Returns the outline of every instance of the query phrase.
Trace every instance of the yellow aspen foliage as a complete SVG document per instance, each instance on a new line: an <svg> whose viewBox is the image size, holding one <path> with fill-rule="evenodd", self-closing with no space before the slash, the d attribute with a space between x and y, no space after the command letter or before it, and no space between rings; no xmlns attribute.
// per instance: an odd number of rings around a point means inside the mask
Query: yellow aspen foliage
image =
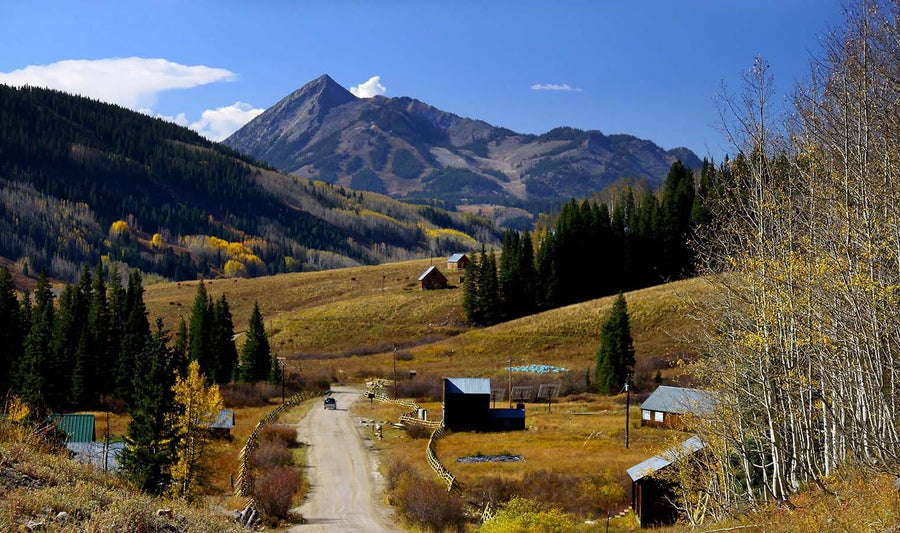
<svg viewBox="0 0 900 533"><path fill-rule="evenodd" d="M204 463L206 451L210 441L208 429L216 420L219 412L223 406L218 385L207 387L205 375L200 373L198 361L191 361L186 376L178 375L173 389L176 404L179 408L180 413L175 420L175 427L178 438L176 449L176 461L171 470L173 482L172 493L191 501L201 494L209 479L208 465Z"/></svg>
<svg viewBox="0 0 900 533"><path fill-rule="evenodd" d="M163 241L161 234L157 233L155 233L152 237L151 241L151 245L155 248L158 249L162 247Z"/></svg>
<svg viewBox="0 0 900 533"><path fill-rule="evenodd" d="M222 239L212 236L207 236L207 242L208 246L217 249L227 249L229 243Z"/></svg>
<svg viewBox="0 0 900 533"><path fill-rule="evenodd" d="M245 265L239 261L230 259L224 264L224 273L226 277L230 278L245 277L247 274L247 270Z"/></svg>
<svg viewBox="0 0 900 533"><path fill-rule="evenodd" d="M118 220L113 222L110 228L110 234L113 236L117 236L130 231L130 228L127 222L123 220Z"/></svg>

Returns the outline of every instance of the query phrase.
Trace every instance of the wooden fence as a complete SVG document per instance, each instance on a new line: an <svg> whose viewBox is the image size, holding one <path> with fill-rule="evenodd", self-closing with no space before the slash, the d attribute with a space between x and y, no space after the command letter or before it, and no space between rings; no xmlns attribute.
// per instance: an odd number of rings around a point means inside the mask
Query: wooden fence
<svg viewBox="0 0 900 533"><path fill-rule="evenodd" d="M252 495L254 486L251 459L253 452L259 447L259 436L265 425L274 421L285 411L306 400L322 395L324 391L320 390L312 390L293 395L259 421L239 454L237 479L234 488L236 496L244 498L246 505L255 506Z"/></svg>

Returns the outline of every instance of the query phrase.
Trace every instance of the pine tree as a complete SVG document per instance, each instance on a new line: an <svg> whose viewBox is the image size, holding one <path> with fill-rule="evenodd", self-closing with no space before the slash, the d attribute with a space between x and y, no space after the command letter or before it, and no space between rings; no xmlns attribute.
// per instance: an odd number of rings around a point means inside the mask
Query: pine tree
<svg viewBox="0 0 900 533"><path fill-rule="evenodd" d="M482 251L479 279L480 284L478 292L478 297L480 305L483 310L483 319L484 325L492 325L500 322L501 312L500 304L499 285L497 275L497 267L494 253L486 254Z"/></svg>
<svg viewBox="0 0 900 533"><path fill-rule="evenodd" d="M21 358L24 339L24 333L22 326L20 306L15 294L15 288L10 271L3 266L0 270L0 326L0 344L3 348L0 352L0 395L5 395L11 386L10 377L15 375L18 364Z"/></svg>
<svg viewBox="0 0 900 533"><path fill-rule="evenodd" d="M482 319L482 312L478 304L478 275L480 270L477 258L474 254L472 259L467 263L464 270L463 291L463 301L462 306L468 322L472 324L480 324Z"/></svg>
<svg viewBox="0 0 900 533"><path fill-rule="evenodd" d="M538 285L533 246L532 239L530 233L526 231L521 240L521 244L518 250L519 256L517 260L519 287L521 299L517 304L520 308L519 316L524 316L532 314L536 310L537 304L537 289Z"/></svg>
<svg viewBox="0 0 900 533"><path fill-rule="evenodd" d="M189 350L188 359L199 363L201 372L205 374L209 380L214 378L212 338L213 331L212 312L208 294L202 279L198 285L189 321L190 332L189 337Z"/></svg>
<svg viewBox="0 0 900 533"><path fill-rule="evenodd" d="M174 389L176 372L175 359L168 347L168 334L163 330L162 319L157 319L156 330L142 352L135 359L135 382L132 406L128 409L132 419L128 426L128 446L123 452L121 461L125 477L144 492L160 495L170 484L169 470L175 458L175 431L173 424L177 412Z"/></svg>
<svg viewBox="0 0 900 533"><path fill-rule="evenodd" d="M265 380L268 376L272 362L269 345L262 318L257 301L250 316L246 336L246 340L242 349L240 373L241 380L245 382L255 382Z"/></svg>
<svg viewBox="0 0 900 533"><path fill-rule="evenodd" d="M98 265L93 276L93 281L88 319L88 325L90 341L89 349L94 350L93 359L94 367L88 370L85 378L87 385L93 389L97 394L108 394L112 391L108 368L115 367L118 358L117 353L113 346L113 329L112 316L109 305L104 271L102 265Z"/></svg>
<svg viewBox="0 0 900 533"><path fill-rule="evenodd" d="M116 396L125 400L131 404L135 382L144 378L134 373L135 358L144 351L151 337L146 308L143 299L142 276L136 268L131 273L127 290L125 296L125 315L118 367L116 371Z"/></svg>
<svg viewBox="0 0 900 533"><path fill-rule="evenodd" d="M46 409L46 381L55 315L53 300L50 284L46 271L41 271L34 294L34 305L31 311L31 322L29 331L25 341L24 351L22 362L19 366L19 375L17 381L17 387L21 397L24 402L40 411Z"/></svg>
<svg viewBox="0 0 900 533"><path fill-rule="evenodd" d="M627 304L624 296L621 292L615 300L610 311L601 328L601 339L598 351L595 375L595 380L598 391L605 394L614 394L624 385L635 364L634 351L631 335Z"/></svg>
<svg viewBox="0 0 900 533"><path fill-rule="evenodd" d="M224 292L214 305L212 314L213 318L212 338L213 342L213 354L216 360L214 381L219 384L224 384L231 381L237 368L238 356L234 341L234 329L232 315Z"/></svg>
<svg viewBox="0 0 900 533"><path fill-rule="evenodd" d="M179 328L175 336L174 349L174 356L176 360L176 368L183 376L187 370L189 339L188 327L186 322L182 316L179 322Z"/></svg>

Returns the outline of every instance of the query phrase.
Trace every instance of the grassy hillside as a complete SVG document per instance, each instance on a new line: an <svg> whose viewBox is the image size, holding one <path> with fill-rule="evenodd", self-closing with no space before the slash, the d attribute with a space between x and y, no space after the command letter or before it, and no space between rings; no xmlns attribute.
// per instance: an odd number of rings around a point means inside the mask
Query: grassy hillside
<svg viewBox="0 0 900 533"><path fill-rule="evenodd" d="M274 352L296 362L294 368L342 377L372 374L390 375L392 368L391 343L397 343L402 351L397 372L415 369L421 374L505 377L505 361L511 358L516 366L536 363L560 366L573 370L572 379L582 380L585 367L593 368L601 321L613 299L609 297L565 307L482 329L474 329L464 324L458 274L448 275L452 288L439 291L420 291L415 280L431 261L421 260L309 273L295 273L259 278L205 282L213 299L224 291L230 303L237 332L246 328L246 321L255 299L259 301ZM687 300L702 298L708 287L702 279L692 279L627 293L639 374L646 377L659 366L666 377L675 371L668 368L684 354L691 354L690 333L695 324L689 317ZM176 329L179 317L188 318L198 282L160 284L147 287L145 299L151 316L163 316L169 329ZM446 273L444 257L433 262Z"/></svg>

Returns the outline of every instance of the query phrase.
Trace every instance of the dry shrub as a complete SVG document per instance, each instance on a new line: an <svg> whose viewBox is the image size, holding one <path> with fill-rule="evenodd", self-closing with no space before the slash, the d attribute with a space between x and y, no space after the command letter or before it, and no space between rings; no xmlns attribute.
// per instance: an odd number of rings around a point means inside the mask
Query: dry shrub
<svg viewBox="0 0 900 533"><path fill-rule="evenodd" d="M410 361L414 360L414 354L407 350L399 350L396 355L396 360L401 361Z"/></svg>
<svg viewBox="0 0 900 533"><path fill-rule="evenodd" d="M296 428L283 424L266 424L260 432L260 443L280 442L287 448L295 447L298 445L297 438L298 436Z"/></svg>
<svg viewBox="0 0 900 533"><path fill-rule="evenodd" d="M278 441L268 441L261 444L253 453L251 459L251 464L256 471L265 472L274 468L291 465L293 461L292 454L282 442Z"/></svg>
<svg viewBox="0 0 900 533"><path fill-rule="evenodd" d="M581 515L603 515L607 511L626 505L626 494L620 482L608 473L589 476L581 476L541 470L525 474L518 495L550 507Z"/></svg>
<svg viewBox="0 0 900 533"><path fill-rule="evenodd" d="M301 487L303 482L302 476L296 469L288 467L280 467L268 471L258 477L255 484L254 491L255 500L262 514L271 525L275 525L280 520L286 519L292 506L294 496Z"/></svg>
<svg viewBox="0 0 900 533"><path fill-rule="evenodd" d="M463 501L454 494L448 492L445 485L429 479L426 480L412 473L401 475L393 494L401 513L408 519L429 531L444 531L451 529L462 531L466 522L465 507Z"/></svg>
<svg viewBox="0 0 900 533"><path fill-rule="evenodd" d="M426 439L430 438L434 430L423 425L411 423L405 423L405 430L407 435L414 439Z"/></svg>
<svg viewBox="0 0 900 533"><path fill-rule="evenodd" d="M442 378L435 376L418 376L414 379L400 380L396 383L397 396L404 398L412 398L422 401L441 401L442 397Z"/></svg>
<svg viewBox="0 0 900 533"><path fill-rule="evenodd" d="M398 486L399 482L403 476L415 476L415 471L409 463L398 459L392 459L387 463L385 475L388 491L393 491Z"/></svg>
<svg viewBox="0 0 900 533"><path fill-rule="evenodd" d="M220 392L225 406L230 408L243 407L261 407L269 404L269 399L275 396L279 396L281 392L280 386L266 383L243 383L237 382L227 384L220 387Z"/></svg>
<svg viewBox="0 0 900 533"><path fill-rule="evenodd" d="M512 479L493 476L485 476L477 479L470 487L470 493L481 497L495 505L504 503L508 501L518 494L522 492L520 483Z"/></svg>

